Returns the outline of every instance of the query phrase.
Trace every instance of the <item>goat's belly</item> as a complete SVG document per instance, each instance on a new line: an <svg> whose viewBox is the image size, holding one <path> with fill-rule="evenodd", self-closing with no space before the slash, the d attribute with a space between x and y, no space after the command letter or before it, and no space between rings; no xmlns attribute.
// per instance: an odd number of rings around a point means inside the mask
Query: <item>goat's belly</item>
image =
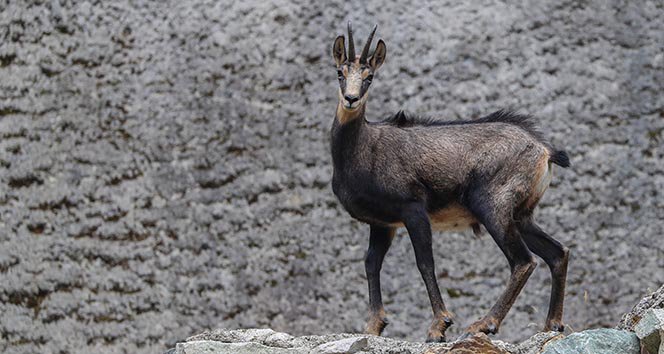
<svg viewBox="0 0 664 354"><path fill-rule="evenodd" d="M431 221L431 228L435 230L443 231L464 230L468 228L473 224L477 223L477 219L465 208L458 204L454 204L429 214L429 218Z"/></svg>
<svg viewBox="0 0 664 354"><path fill-rule="evenodd" d="M439 231L458 231L465 230L472 227L472 225L478 223L477 219L472 214L472 213L462 206L458 204L454 204L430 213L429 212L429 217L432 229ZM396 227L403 227L404 223L392 223L391 226Z"/></svg>
<svg viewBox="0 0 664 354"><path fill-rule="evenodd" d="M467 209L460 205L456 204L442 209L430 214L429 215L431 221L432 229L442 231L464 230L469 228L474 224L478 223L477 219Z"/></svg>

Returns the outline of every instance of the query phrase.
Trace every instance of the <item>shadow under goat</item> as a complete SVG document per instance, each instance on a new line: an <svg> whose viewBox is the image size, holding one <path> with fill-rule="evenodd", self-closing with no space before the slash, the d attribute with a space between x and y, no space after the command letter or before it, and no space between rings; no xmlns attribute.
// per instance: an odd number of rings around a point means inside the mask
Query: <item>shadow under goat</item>
<svg viewBox="0 0 664 354"><path fill-rule="evenodd" d="M550 269L553 281L545 330L563 331L563 305L569 250L538 227L533 219L533 210L548 187L552 176L552 164L569 167L569 158L564 151L553 148L538 131L531 117L501 110L478 120L460 121L443 121L406 115L402 111L379 123L368 122L365 118L367 93L375 73L386 59L386 46L383 40L378 41L375 51L369 56L370 47L376 28L371 33L360 55L356 57L351 27L348 23L348 52L344 36L337 37L332 50L338 73L339 85L339 100L331 132L331 147L334 169L332 185L335 195L352 217L370 225L370 241L365 263L369 289L370 315L366 329L367 333L380 335L387 323L380 290L380 272L383 260L398 227L406 227L414 248L417 266L425 283L433 311L433 321L427 333L427 341L445 341L445 332L453 323L453 316L444 306L435 275L432 247L432 229L449 230L472 228L477 233L482 224L509 260L511 274L507 287L486 316L469 326L462 338L478 332L495 333L537 264L531 252L544 259Z"/></svg>

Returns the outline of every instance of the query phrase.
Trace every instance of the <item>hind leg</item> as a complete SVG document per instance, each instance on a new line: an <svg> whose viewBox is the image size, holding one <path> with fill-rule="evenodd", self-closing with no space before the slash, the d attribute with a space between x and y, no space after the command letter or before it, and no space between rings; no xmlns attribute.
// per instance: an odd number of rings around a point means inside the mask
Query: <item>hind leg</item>
<svg viewBox="0 0 664 354"><path fill-rule="evenodd" d="M569 249L565 247L542 230L534 223L532 219L529 218L518 224L518 227L522 235L523 240L531 251L539 256L546 262L550 269L552 277L552 284L549 308L544 330L547 331L551 330L560 332L564 331L564 325L562 321L564 296L568 261L569 255Z"/></svg>
<svg viewBox="0 0 664 354"><path fill-rule="evenodd" d="M499 327L537 264L533 257L514 226L509 213L505 213L503 208L494 208L486 198L486 194L479 192L471 194L469 202L469 208L485 227L506 257L511 269L511 274L506 288L497 301L485 317L469 326L462 338L478 332L489 333L497 333Z"/></svg>

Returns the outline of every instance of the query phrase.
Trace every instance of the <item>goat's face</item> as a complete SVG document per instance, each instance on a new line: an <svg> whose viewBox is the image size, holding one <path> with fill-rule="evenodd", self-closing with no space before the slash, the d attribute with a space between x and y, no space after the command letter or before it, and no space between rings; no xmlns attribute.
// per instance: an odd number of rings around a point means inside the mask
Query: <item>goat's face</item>
<svg viewBox="0 0 664 354"><path fill-rule="evenodd" d="M368 89L372 81L374 74L383 63L386 55L386 46L382 39L378 41L378 43L374 53L369 56L369 51L376 28L375 26L368 39L360 56L355 56L355 51L351 25L349 21L348 28L348 53L345 47L345 40L344 36L338 36L334 43L332 53L336 64L339 83L339 96L340 104L344 110L350 111L354 111L363 106L366 102Z"/></svg>

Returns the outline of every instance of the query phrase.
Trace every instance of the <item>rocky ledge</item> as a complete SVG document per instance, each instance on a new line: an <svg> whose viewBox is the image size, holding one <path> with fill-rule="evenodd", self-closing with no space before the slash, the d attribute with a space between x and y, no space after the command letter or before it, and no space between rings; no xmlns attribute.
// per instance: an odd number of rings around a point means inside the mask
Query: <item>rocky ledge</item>
<svg viewBox="0 0 664 354"><path fill-rule="evenodd" d="M189 338L165 354L223 354L227 353L240 354L348 354L356 353L391 354L395 353L412 354L464 354L468 353L493 354L664 354L664 285L661 288L643 299L626 315L615 329L610 328L592 329L574 333L567 336L556 332L541 332L518 344L512 344L492 339L481 333L467 339L450 343L420 343L362 334L335 334L304 336L297 337L268 329L247 329L233 330L219 329L202 333Z"/></svg>

